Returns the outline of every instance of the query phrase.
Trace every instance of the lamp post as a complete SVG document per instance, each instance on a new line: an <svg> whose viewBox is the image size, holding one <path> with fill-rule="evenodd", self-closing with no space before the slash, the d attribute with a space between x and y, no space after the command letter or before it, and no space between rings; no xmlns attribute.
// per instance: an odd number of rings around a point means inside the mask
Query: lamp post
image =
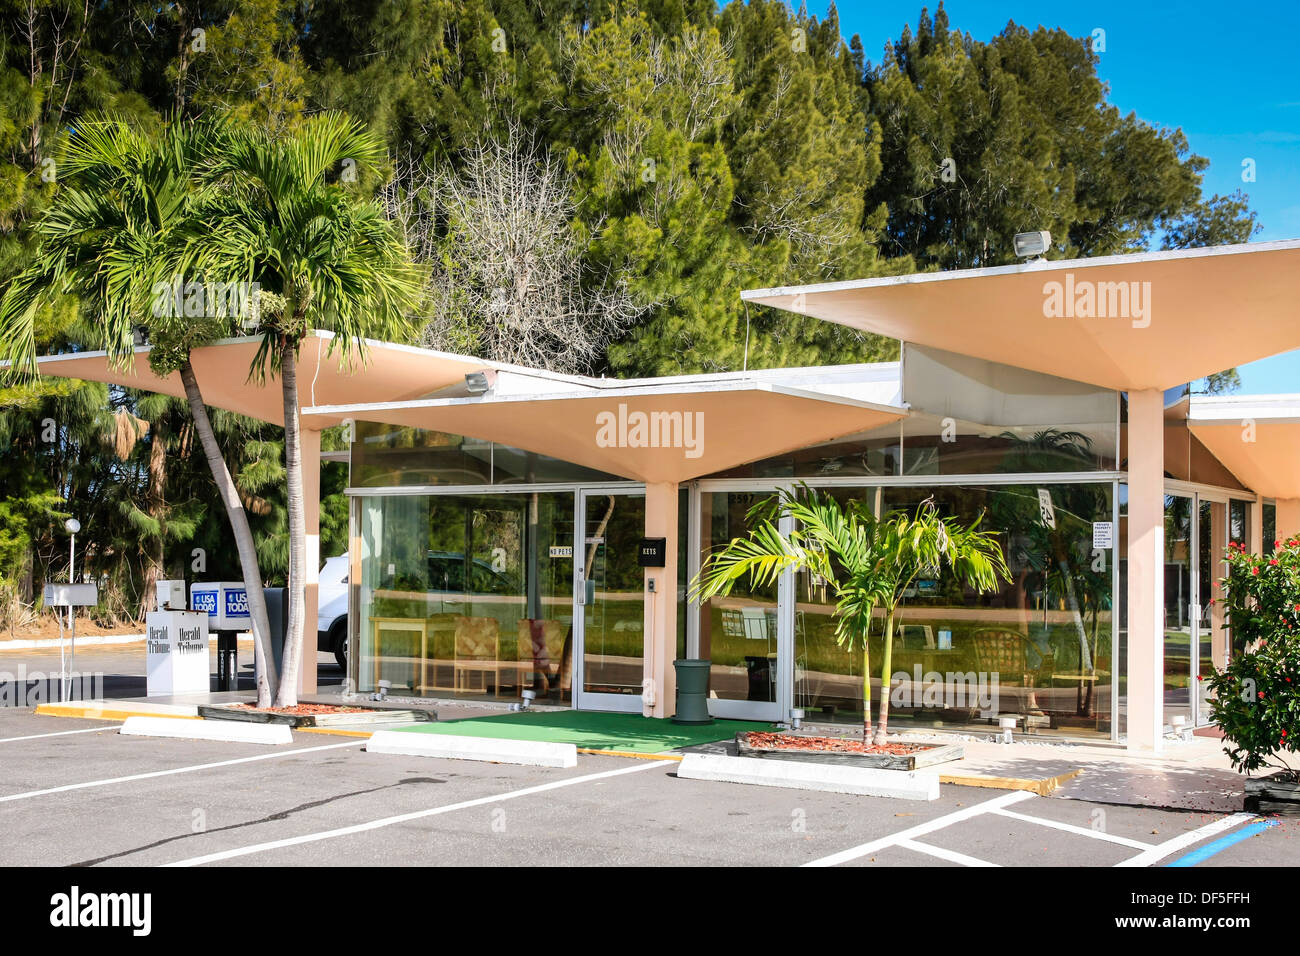
<svg viewBox="0 0 1300 956"><path fill-rule="evenodd" d="M69 582L70 584L74 582L75 540L76 534L80 531L81 527L80 523L77 519L69 517L65 522L65 529L70 533L70 549Z"/></svg>
<svg viewBox="0 0 1300 956"><path fill-rule="evenodd" d="M65 667L62 649L62 641L60 641L61 659L61 689L60 700L66 700L70 689L68 672L72 668L75 657L75 609L69 601L70 653ZM81 529L80 522L75 518L69 517L65 522L65 529L70 535L69 585L74 584L75 546L75 536Z"/></svg>

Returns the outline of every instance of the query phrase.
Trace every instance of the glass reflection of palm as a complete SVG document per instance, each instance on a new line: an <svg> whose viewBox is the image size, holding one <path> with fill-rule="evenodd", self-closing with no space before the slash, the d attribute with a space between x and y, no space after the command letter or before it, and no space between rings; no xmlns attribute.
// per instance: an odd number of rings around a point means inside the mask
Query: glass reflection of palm
<svg viewBox="0 0 1300 956"><path fill-rule="evenodd" d="M1018 542L1018 590L1025 596L1035 583L1042 596L1043 628L1036 636L1029 627L1030 654L1039 657L1026 663L1034 670L1055 657L1047 611L1052 603L1064 603L1071 615L1078 646L1079 667L1075 712L1080 716L1093 717L1100 611L1110 609L1110 573L1104 560L1099 565L1091 553L1090 524L1097 513L1109 516L1108 486L1093 484L1058 484L1048 486L1054 512L1054 528L1044 515L1038 498L1012 489L995 495L990 509L998 523ZM1061 469L1062 463L1077 463L1079 470L1086 470L1093 459L1090 439L1081 433L1046 428L1025 439L1009 432L1000 436L1013 443L1004 463L1007 470L1018 474ZM1028 698L1029 713L1042 713L1033 689ZM1091 635L1083 622L1085 613L1090 619Z"/></svg>

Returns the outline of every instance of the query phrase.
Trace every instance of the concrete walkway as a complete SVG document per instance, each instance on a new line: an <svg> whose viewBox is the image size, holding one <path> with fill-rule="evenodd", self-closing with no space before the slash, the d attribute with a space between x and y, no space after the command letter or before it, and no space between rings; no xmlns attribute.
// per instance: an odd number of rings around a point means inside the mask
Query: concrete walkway
<svg viewBox="0 0 1300 956"><path fill-rule="evenodd" d="M963 739L965 758L956 764L939 766L941 774L952 782L1015 789L1030 789L1041 794L1112 804L1174 808L1218 812L1238 811L1243 808L1245 776L1233 770L1223 750L1223 741L1196 736L1190 741L1166 739L1159 753L1135 753L1119 747L1030 742L1022 740L1008 744ZM1039 787L1021 785L1021 781L1041 781Z"/></svg>

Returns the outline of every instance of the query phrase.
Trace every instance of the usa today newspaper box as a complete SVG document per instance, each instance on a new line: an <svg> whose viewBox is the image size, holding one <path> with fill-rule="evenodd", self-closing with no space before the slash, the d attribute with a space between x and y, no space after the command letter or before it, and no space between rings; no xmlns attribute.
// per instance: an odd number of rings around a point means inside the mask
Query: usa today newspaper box
<svg viewBox="0 0 1300 956"><path fill-rule="evenodd" d="M251 630L251 619L248 608L246 588L242 582L212 582L206 583L194 582L190 588L190 608L194 611L207 613L209 630L243 632Z"/></svg>
<svg viewBox="0 0 1300 956"><path fill-rule="evenodd" d="M238 656L237 633L251 631L251 616L248 609L247 592L243 582L193 582L190 589L190 606L194 611L208 614L208 629L217 633L217 690L232 691L238 689Z"/></svg>
<svg viewBox="0 0 1300 956"><path fill-rule="evenodd" d="M149 696L208 692L210 688L208 617L202 612L168 610L151 612L146 616L147 632L147 692Z"/></svg>

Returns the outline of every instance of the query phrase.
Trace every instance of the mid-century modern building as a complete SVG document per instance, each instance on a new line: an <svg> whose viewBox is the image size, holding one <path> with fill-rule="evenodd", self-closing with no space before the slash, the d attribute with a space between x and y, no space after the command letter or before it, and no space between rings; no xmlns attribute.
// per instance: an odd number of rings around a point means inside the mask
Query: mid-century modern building
<svg viewBox="0 0 1300 956"><path fill-rule="evenodd" d="M773 589L741 587L700 607L688 600L688 584L709 552L746 531L748 510L778 489L804 482L881 514L932 499L944 514L998 533L1012 576L996 593L977 595L941 572L916 584L895 639L892 728L978 730L1014 714L1023 732L1156 748L1170 731L1209 722L1200 678L1238 651L1214 603L1229 541L1267 552L1276 535L1300 533L1300 396L1215 397L1193 394L1188 384L1249 361L1300 348L1300 240L746 291L745 300L899 339L898 362L621 380L562 375L403 346L371 343L364 367L342 363L324 333L304 343L300 374L307 455L319 455L319 429L349 422L351 510L349 676L358 691L424 698L472 697L514 702L529 688L542 703L670 716L674 707L674 658L710 659L713 715L784 721L797 708L808 723L861 722L861 658L836 646L827 582L791 572ZM195 352L194 365L209 404L279 422L279 391L246 380L255 341L234 339ZM153 377L142 355L132 371L113 370L99 352L43 358L43 372L180 394L179 382Z"/></svg>

